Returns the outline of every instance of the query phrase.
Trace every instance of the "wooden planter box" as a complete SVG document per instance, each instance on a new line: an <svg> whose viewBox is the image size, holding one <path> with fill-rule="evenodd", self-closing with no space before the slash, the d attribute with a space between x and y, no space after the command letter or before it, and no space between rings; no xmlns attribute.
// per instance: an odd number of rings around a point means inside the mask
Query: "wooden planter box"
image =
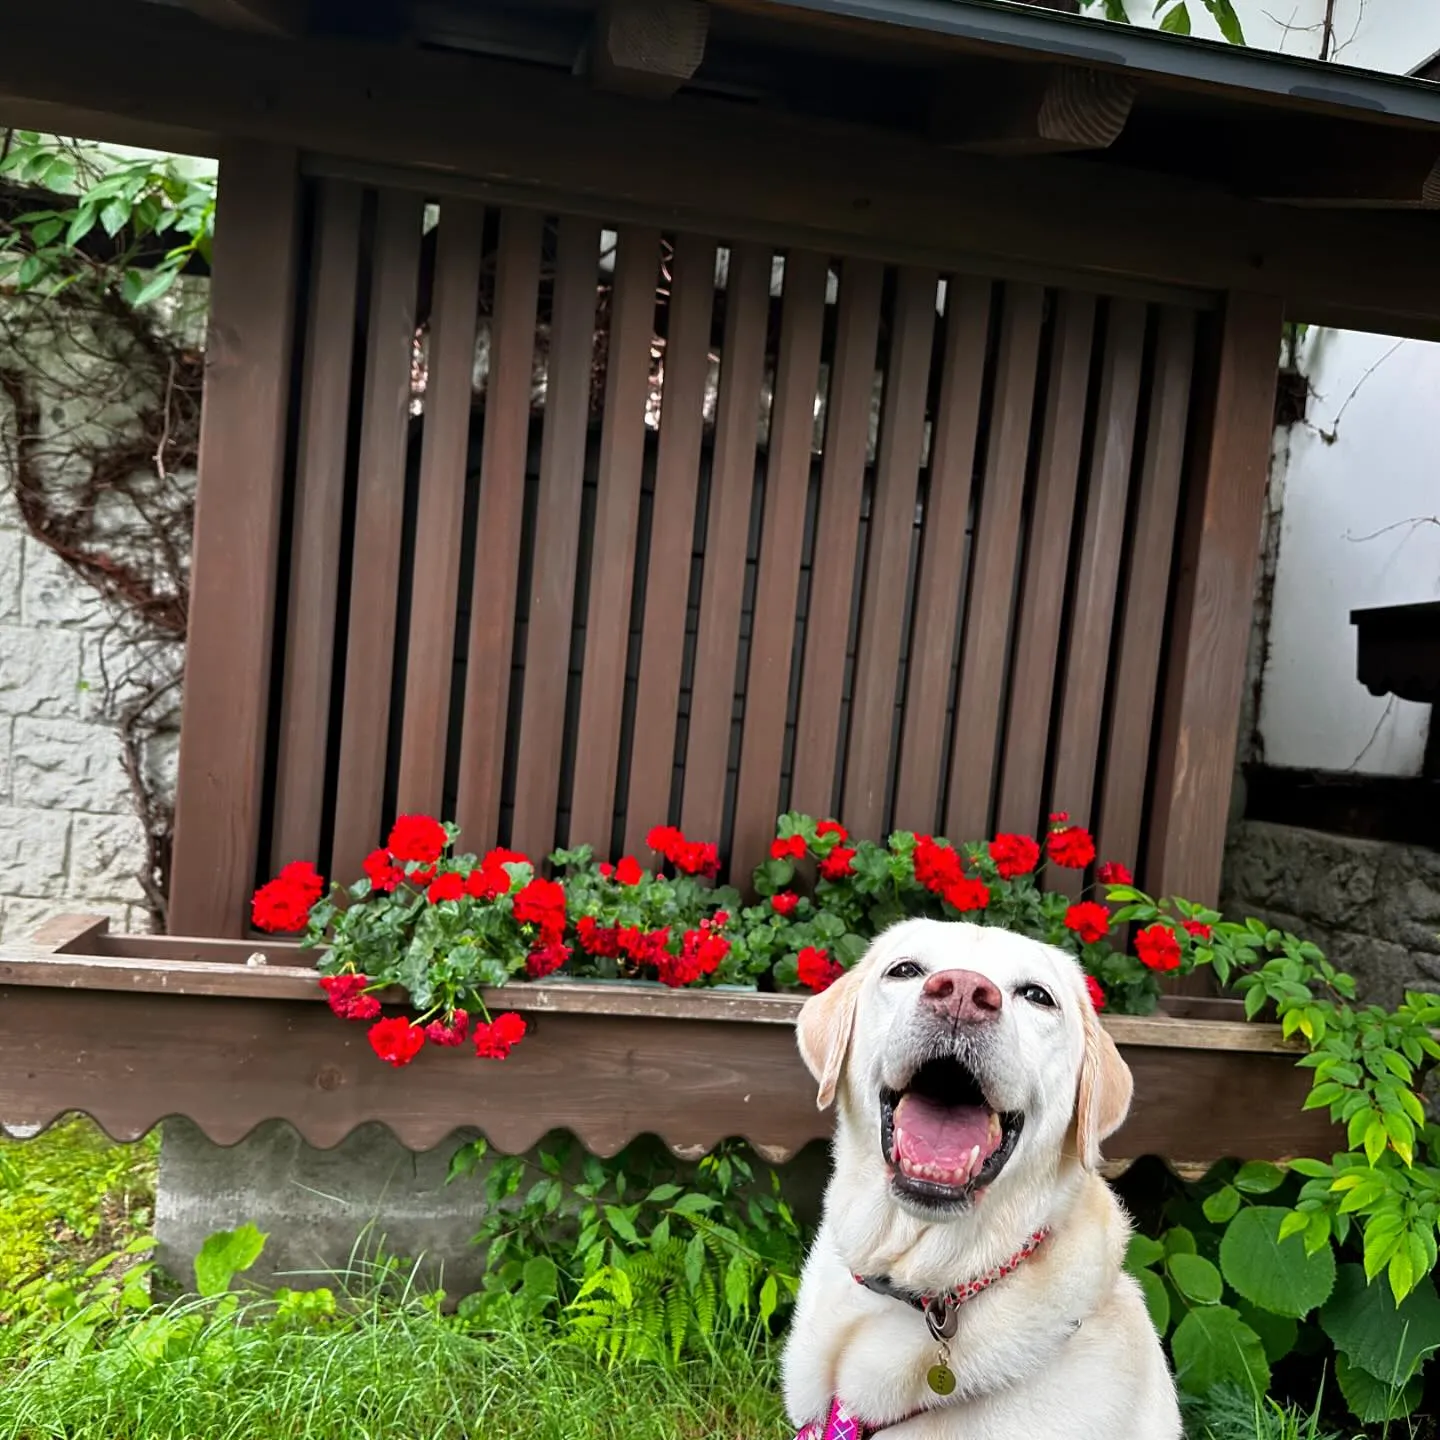
<svg viewBox="0 0 1440 1440"><path fill-rule="evenodd" d="M332 1147L363 1122L380 1121L411 1149L429 1149L461 1126L476 1126L503 1152L522 1152L551 1130L567 1129L597 1154L612 1154L640 1134L656 1133L679 1155L699 1155L728 1137L743 1137L768 1159L781 1160L830 1133L830 1116L816 1111L814 1084L799 1059L792 1032L799 997L720 991L667 991L617 983L519 983L487 996L487 1004L524 1013L531 1032L508 1062L480 1062L466 1052L429 1049L398 1072L381 1064L369 1049L362 1026L342 1023L329 1011L306 953L285 943L110 935L105 920L68 916L0 954L0 1123L24 1135L71 1111L87 1113L115 1139L135 1140L167 1116L185 1115L217 1143L234 1144L265 1119L287 1119L313 1146ZM1246 1023L1234 1002L1174 998L1170 1015L1105 1021L1135 1074L1136 1099L1129 1121L1106 1147L1111 1161L1156 1154L1185 1169L1225 1157L1280 1160L1302 1154L1329 1155L1341 1141L1322 1113L1300 1111L1310 1078L1276 1027Z"/></svg>

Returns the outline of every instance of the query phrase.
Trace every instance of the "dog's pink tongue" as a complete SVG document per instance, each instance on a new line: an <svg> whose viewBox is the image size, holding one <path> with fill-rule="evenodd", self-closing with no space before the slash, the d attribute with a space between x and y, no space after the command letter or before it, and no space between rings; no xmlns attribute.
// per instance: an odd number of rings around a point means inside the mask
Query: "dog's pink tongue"
<svg viewBox="0 0 1440 1440"><path fill-rule="evenodd" d="M986 1106L947 1106L913 1093L904 1096L895 1110L895 1160L905 1171L952 1183L964 1183L996 1148L1001 1138L998 1117Z"/></svg>

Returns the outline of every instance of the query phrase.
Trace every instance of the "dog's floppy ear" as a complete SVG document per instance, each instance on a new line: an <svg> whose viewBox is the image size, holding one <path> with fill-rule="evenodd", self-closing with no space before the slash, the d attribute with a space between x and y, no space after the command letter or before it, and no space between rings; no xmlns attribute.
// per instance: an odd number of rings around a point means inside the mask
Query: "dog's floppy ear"
<svg viewBox="0 0 1440 1440"><path fill-rule="evenodd" d="M1078 1086L1075 1125L1079 1155L1087 1169L1097 1169L1101 1161L1101 1142L1118 1129L1127 1116L1133 1094L1133 1076L1112 1039L1101 1024L1088 998L1083 1001L1085 1043Z"/></svg>
<svg viewBox="0 0 1440 1440"><path fill-rule="evenodd" d="M797 1039L801 1056L818 1084L817 1108L824 1110L832 1103L844 1064L854 1024L860 977L858 966L839 977L825 990L809 998L802 1007L797 1022Z"/></svg>

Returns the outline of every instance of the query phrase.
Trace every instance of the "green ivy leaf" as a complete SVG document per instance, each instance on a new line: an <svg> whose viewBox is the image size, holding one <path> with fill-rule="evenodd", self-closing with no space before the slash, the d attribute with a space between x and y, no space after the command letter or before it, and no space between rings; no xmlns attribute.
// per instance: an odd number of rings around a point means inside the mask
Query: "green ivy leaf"
<svg viewBox="0 0 1440 1440"><path fill-rule="evenodd" d="M1236 1385L1248 1394L1263 1395L1269 1390L1269 1368L1261 1338L1242 1319L1234 1309L1220 1304L1192 1310L1178 1325L1171 1339L1177 1381L1188 1393L1201 1395L1224 1383Z"/></svg>
<svg viewBox="0 0 1440 1440"><path fill-rule="evenodd" d="M1335 1281L1334 1255L1328 1248L1310 1255L1298 1235L1281 1240L1278 1233L1288 1211L1279 1207L1254 1207L1243 1210L1227 1227L1220 1246L1220 1264L1226 1281L1241 1297L1262 1308L1281 1315L1301 1318L1328 1299Z"/></svg>
<svg viewBox="0 0 1440 1440"><path fill-rule="evenodd" d="M1320 1327L1349 1362L1374 1376L1400 1384L1409 1378L1424 1357L1440 1347L1440 1302L1433 1281L1426 1278L1397 1305L1386 1283L1368 1282L1360 1265L1346 1265L1339 1268L1333 1293L1318 1315Z"/></svg>
<svg viewBox="0 0 1440 1440"><path fill-rule="evenodd" d="M1220 1272L1210 1261L1198 1255L1181 1252L1168 1257L1167 1268L1170 1278L1182 1296L1199 1305L1213 1305L1219 1303L1224 1286Z"/></svg>

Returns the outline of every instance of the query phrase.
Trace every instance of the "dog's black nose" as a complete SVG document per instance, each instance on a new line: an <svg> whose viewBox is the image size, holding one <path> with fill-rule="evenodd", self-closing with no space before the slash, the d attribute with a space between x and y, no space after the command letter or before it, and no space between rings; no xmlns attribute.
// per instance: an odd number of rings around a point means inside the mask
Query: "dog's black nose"
<svg viewBox="0 0 1440 1440"><path fill-rule="evenodd" d="M955 1021L971 1023L983 1023L999 1018L1004 1000L999 989L985 976L969 970L952 969L931 974L923 987L924 1002L941 1011Z"/></svg>

